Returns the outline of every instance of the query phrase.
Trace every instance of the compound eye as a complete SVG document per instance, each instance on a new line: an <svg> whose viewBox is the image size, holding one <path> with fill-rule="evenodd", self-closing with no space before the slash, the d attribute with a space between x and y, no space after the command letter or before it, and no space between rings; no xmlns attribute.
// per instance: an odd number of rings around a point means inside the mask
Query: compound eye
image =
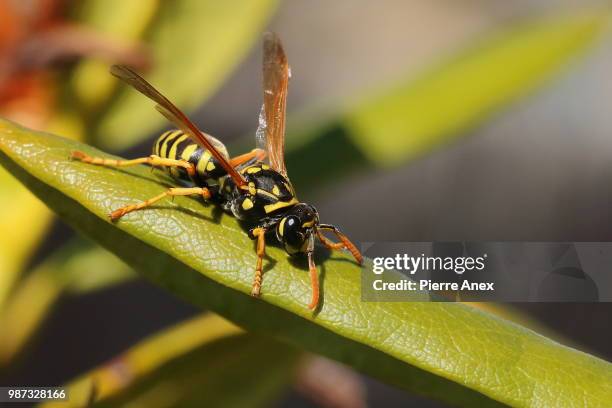
<svg viewBox="0 0 612 408"><path fill-rule="evenodd" d="M283 243L283 245L288 253L293 254L299 252L305 240L305 235L302 230L299 218L296 216L286 216L279 223L276 231L278 240Z"/></svg>
<svg viewBox="0 0 612 408"><path fill-rule="evenodd" d="M290 216L286 217L286 228L289 230L294 231L299 224L299 218L295 216Z"/></svg>
<svg viewBox="0 0 612 408"><path fill-rule="evenodd" d="M299 218L295 216L291 215L292 216L287 216L281 219L281 221L277 224L276 233L277 237L279 241L283 241L289 236L294 235L299 224Z"/></svg>

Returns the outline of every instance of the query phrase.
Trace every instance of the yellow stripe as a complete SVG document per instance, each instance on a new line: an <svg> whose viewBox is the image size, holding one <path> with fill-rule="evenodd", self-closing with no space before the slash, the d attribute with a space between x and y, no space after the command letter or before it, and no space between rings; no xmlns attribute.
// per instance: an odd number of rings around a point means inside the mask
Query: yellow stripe
<svg viewBox="0 0 612 408"><path fill-rule="evenodd" d="M269 204L264 206L264 211L265 209L266 214L268 214L277 210L283 208L294 205L298 203L298 199L294 198L289 201L279 201L273 204Z"/></svg>
<svg viewBox="0 0 612 408"><path fill-rule="evenodd" d="M279 198L273 194L269 193L269 192L262 189L256 189L256 193L264 195L273 199L276 200Z"/></svg>
<svg viewBox="0 0 612 408"><path fill-rule="evenodd" d="M170 130L163 133L159 140L160 143L158 143L158 153L161 149L161 147L162 145L171 134L177 130Z"/></svg>
<svg viewBox="0 0 612 408"><path fill-rule="evenodd" d="M160 142L166 137L168 133L171 133L168 131L166 131L159 136L155 143L154 148L154 153L152 153L158 156L159 156L160 148Z"/></svg>
<svg viewBox="0 0 612 408"><path fill-rule="evenodd" d="M284 234L284 227L287 217L283 217L279 225L279 231L281 238Z"/></svg>
<svg viewBox="0 0 612 408"><path fill-rule="evenodd" d="M190 144L184 149L181 155L181 159L186 161L190 160L189 159L196 150L197 150L198 146L197 144Z"/></svg>
<svg viewBox="0 0 612 408"><path fill-rule="evenodd" d="M168 144L169 143L176 137L181 134L182 134L182 131L178 130L176 130L171 133L164 142L161 147L159 154L160 157L164 158L168 158L167 154Z"/></svg>
<svg viewBox="0 0 612 408"><path fill-rule="evenodd" d="M175 160L177 159L176 154L178 146L180 143L188 138L188 136L183 134L183 135L175 139L173 142L168 155L168 158Z"/></svg>
<svg viewBox="0 0 612 408"><path fill-rule="evenodd" d="M302 228L306 228L311 227L314 225L314 220L311 220L311 221L303 223L302 226Z"/></svg>
<svg viewBox="0 0 612 408"><path fill-rule="evenodd" d="M196 171L200 174L205 174L206 172L206 166L211 157L210 151L206 150L205 150L200 159L196 167Z"/></svg>

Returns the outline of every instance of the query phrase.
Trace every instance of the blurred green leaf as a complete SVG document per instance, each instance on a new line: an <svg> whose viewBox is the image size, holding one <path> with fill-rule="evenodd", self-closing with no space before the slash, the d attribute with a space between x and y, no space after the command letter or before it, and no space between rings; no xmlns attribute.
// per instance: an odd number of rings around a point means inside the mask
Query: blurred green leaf
<svg viewBox="0 0 612 408"><path fill-rule="evenodd" d="M426 69L420 76L387 81L389 86L377 83L372 91L347 99L352 102L343 106L315 107L290 117L287 140L287 162L292 180L301 192L369 168L396 165L412 160L458 137L465 135L466 131L490 119L493 114L522 97L528 96L556 75L574 65L578 56L593 48L610 22L610 9L577 11L572 14L552 15L508 27L500 31L484 35L482 40L465 48L446 60ZM312 166L312 158L317 156L317 166Z"/></svg>
<svg viewBox="0 0 612 408"><path fill-rule="evenodd" d="M611 21L608 9L577 12L571 14L551 16L526 23L490 37L435 69L429 71L422 77L404 84L395 84L390 91L367 96L364 103L356 105L345 118L348 133L369 159L380 165L391 165L414 157L458 135L461 131L490 116L491 112L528 93L567 65L570 58L590 47Z"/></svg>
<svg viewBox="0 0 612 408"><path fill-rule="evenodd" d="M147 75L147 79L167 95L175 104L188 111L196 108L217 89L254 42L259 40L259 33L275 9L277 0L240 0L229 3L210 0L177 0L160 4L161 8L146 40L153 53L154 67ZM99 144L116 150L128 147L150 135L155 130L164 124L163 118L143 103L141 96L123 88L116 100L101 119L97 131Z"/></svg>
<svg viewBox="0 0 612 408"><path fill-rule="evenodd" d="M136 44L150 24L154 17L159 6L159 0L83 0L74 5L77 7L76 20L90 29L104 35L107 41L119 44ZM117 85L117 80L108 74L109 62L96 59L87 59L78 63L70 77L79 106L91 112L100 108L102 104L108 100Z"/></svg>
<svg viewBox="0 0 612 408"><path fill-rule="evenodd" d="M612 399L612 364L559 344L524 328L482 311L460 304L436 303L369 303L360 301L360 269L346 254L334 253L330 258L320 247L316 254L322 277L322 303L320 311L314 314L306 308L310 295L307 267L303 262L292 262L280 248L269 246L261 300L248 297L256 258L252 243L234 218L218 213L213 206L204 207L199 200L181 198L127 216L115 225L108 221L107 214L113 209L151 197L164 190L167 177L154 175L144 166L121 170L92 166L68 160L71 150L82 150L90 154L108 156L86 145L45 134L30 131L3 120L0 124L0 162L71 225L106 247L154 282L193 303L213 310L248 329L281 338L301 347L344 362L392 384L459 405L493 405L495 400L517 406L602 405Z"/></svg>
<svg viewBox="0 0 612 408"><path fill-rule="evenodd" d="M51 214L40 201L25 189L4 170L0 170L0 196L2 204L0 208L0 224L3 228L4 233L0 235L0 286L0 311L30 255L38 243L41 236L47 228L49 223Z"/></svg>
<svg viewBox="0 0 612 408"><path fill-rule="evenodd" d="M32 271L16 285L4 308L0 310L0 325L3 329L0 333L0 366L8 364L30 339L32 335L51 311L58 297L65 294L81 294L89 291L101 289L109 285L124 281L134 276L134 271L112 254L98 247L75 239L55 253Z"/></svg>
<svg viewBox="0 0 612 408"><path fill-rule="evenodd" d="M74 240L53 256L48 263L50 267L48 272L69 294L80 294L101 289L125 281L135 276L133 270L111 253L97 246L82 243L78 240Z"/></svg>
<svg viewBox="0 0 612 408"><path fill-rule="evenodd" d="M13 360L17 354L31 338L32 334L40 325L42 321L51 309L51 305L56 301L61 292L61 288L47 273L29 275L19 283L8 298L0 311L0 326L2 330L0 334L0 370L5 369Z"/></svg>
<svg viewBox="0 0 612 408"><path fill-rule="evenodd" d="M127 406L152 408L177 406L192 407L255 407L268 405L290 381L297 362L298 355L293 348L273 340L246 333L228 322L214 315L205 315L179 324L149 338L134 346L111 361L78 378L66 387L71 401L43 405L47 407L84 406L93 399L94 406L123 407Z"/></svg>

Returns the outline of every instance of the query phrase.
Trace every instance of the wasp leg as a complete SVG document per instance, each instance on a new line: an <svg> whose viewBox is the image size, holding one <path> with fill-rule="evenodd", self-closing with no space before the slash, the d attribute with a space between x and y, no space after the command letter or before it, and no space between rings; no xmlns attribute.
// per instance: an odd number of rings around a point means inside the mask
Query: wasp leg
<svg viewBox="0 0 612 408"><path fill-rule="evenodd" d="M309 267L309 273L310 277L312 294L311 297L311 301L307 308L312 310L316 309L319 303L319 281L318 272L313 258L314 246L314 237L311 236L309 240L307 252L308 263Z"/></svg>
<svg viewBox="0 0 612 408"><path fill-rule="evenodd" d="M363 258L360 252L356 247L344 234L340 232L338 228L332 225L320 224L317 228L316 233L318 238L327 248L336 250L339 249L347 249L353 256L358 263L362 265ZM341 242L336 243L330 240L324 236L321 232L321 230L327 230L333 232L338 238Z"/></svg>
<svg viewBox="0 0 612 408"><path fill-rule="evenodd" d="M137 204L129 205L118 209L112 212L109 216L112 221L116 220L126 214L130 212L142 209L149 206L158 201L166 197L197 195L201 195L206 200L210 199L211 194L207 187L193 187L191 188L171 188L164 192L156 196Z"/></svg>
<svg viewBox="0 0 612 408"><path fill-rule="evenodd" d="M261 286L262 282L262 272L263 258L265 255L265 237L266 229L262 227L257 227L251 230L251 234L253 238L257 238L257 262L251 293L252 296L257 297L260 295Z"/></svg>
<svg viewBox="0 0 612 408"><path fill-rule="evenodd" d="M113 167L124 167L142 164L147 164L154 167L180 167L185 169L190 176L195 175L196 169L194 165L188 161L163 158L155 155L129 160L121 160L96 157L92 157L81 151L73 151L70 158L91 164Z"/></svg>
<svg viewBox="0 0 612 408"><path fill-rule="evenodd" d="M230 159L230 165L235 168L251 161L255 162L256 161L260 161L264 159L267 153L262 149L256 148L249 152L235 157Z"/></svg>

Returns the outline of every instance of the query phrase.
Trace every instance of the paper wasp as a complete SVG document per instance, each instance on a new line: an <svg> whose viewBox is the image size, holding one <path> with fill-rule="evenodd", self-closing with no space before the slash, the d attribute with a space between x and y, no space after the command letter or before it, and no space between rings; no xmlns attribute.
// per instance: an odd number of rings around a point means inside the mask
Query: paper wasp
<svg viewBox="0 0 612 408"><path fill-rule="evenodd" d="M168 196L198 195L209 201L217 203L240 220L246 221L251 227L248 234L251 239L257 240L257 260L251 294L256 297L260 294L266 234L274 234L289 255L307 254L312 290L310 309L316 308L319 302L319 289L318 274L313 258L316 237L329 249L347 249L359 264L363 258L353 243L333 225L320 223L318 212L313 206L299 201L288 177L284 159L286 101L290 70L280 39L273 32L264 35L263 66L264 101L260 115L256 137L259 148L231 159L224 145L215 138L202 132L172 103L145 80L126 66L111 66L111 73L154 101L156 109L181 130L167 131L156 140L152 156L130 160L116 160L91 157L80 151L73 152L72 157L87 163L117 167L144 164L166 168L175 179L191 183L192 187L175 187L143 202L120 208L109 214L113 221L130 212L144 208ZM323 236L324 230L333 233L341 242L334 242Z"/></svg>

